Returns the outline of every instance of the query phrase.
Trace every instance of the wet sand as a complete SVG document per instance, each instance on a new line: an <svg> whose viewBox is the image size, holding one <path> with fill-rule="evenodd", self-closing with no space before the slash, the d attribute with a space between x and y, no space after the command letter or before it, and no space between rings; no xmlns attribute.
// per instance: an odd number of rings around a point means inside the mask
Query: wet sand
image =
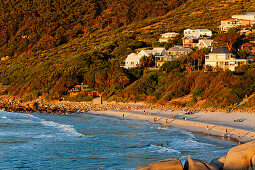
<svg viewBox="0 0 255 170"><path fill-rule="evenodd" d="M247 113L239 113L207 112L203 112L197 113L190 115L185 114L183 111L165 111L165 112L154 110L146 111L144 114L144 111L116 111L111 110L107 111L90 111L89 113L93 114L117 117L123 119L123 113L124 115L124 119L128 119L143 120L148 121L152 123L158 123L164 126L173 127L183 129L194 132L202 132L202 133L230 138L234 138L241 142L247 142L255 139L255 124L253 123L255 119L255 115ZM242 119L242 122L233 122L237 119Z"/></svg>

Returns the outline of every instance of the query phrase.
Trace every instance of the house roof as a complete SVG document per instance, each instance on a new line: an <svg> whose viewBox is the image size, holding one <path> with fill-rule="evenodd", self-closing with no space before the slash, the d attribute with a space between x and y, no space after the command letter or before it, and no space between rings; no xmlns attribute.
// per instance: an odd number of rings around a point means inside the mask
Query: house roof
<svg viewBox="0 0 255 170"><path fill-rule="evenodd" d="M153 51L156 51L158 53L162 53L165 49L166 48L153 48Z"/></svg>
<svg viewBox="0 0 255 170"><path fill-rule="evenodd" d="M202 41L203 41L205 45L209 47L209 45L210 47L213 41L212 39L200 39L199 42Z"/></svg>
<svg viewBox="0 0 255 170"><path fill-rule="evenodd" d="M144 52L148 55L152 55L156 52L153 50L142 50L141 52L143 51ZM141 54L142 53L140 53L140 54Z"/></svg>
<svg viewBox="0 0 255 170"><path fill-rule="evenodd" d="M126 59L127 60L131 61L136 60L140 60L141 56L139 56L139 55L135 53L132 53L128 55Z"/></svg>
<svg viewBox="0 0 255 170"><path fill-rule="evenodd" d="M247 19L246 19L232 18L224 20L221 21L251 21Z"/></svg>
<svg viewBox="0 0 255 170"><path fill-rule="evenodd" d="M169 32L161 34L162 35L178 35L180 33L172 32Z"/></svg>
<svg viewBox="0 0 255 170"><path fill-rule="evenodd" d="M179 47L173 47L171 48L170 48L166 51L181 51L190 52L193 50L189 48Z"/></svg>
<svg viewBox="0 0 255 170"><path fill-rule="evenodd" d="M210 30L206 29L199 29L201 33L202 32L212 32Z"/></svg>
<svg viewBox="0 0 255 170"><path fill-rule="evenodd" d="M229 51L229 50L224 47L219 47L215 49L213 49L211 53L222 53L229 54L233 54L233 53Z"/></svg>
<svg viewBox="0 0 255 170"><path fill-rule="evenodd" d="M184 36L183 39L185 38L192 39L198 39L200 37L192 36Z"/></svg>
<svg viewBox="0 0 255 170"><path fill-rule="evenodd" d="M153 55L158 54L156 53L162 54L165 49L166 48L154 48L151 50L141 50L144 52L148 54L149 55Z"/></svg>

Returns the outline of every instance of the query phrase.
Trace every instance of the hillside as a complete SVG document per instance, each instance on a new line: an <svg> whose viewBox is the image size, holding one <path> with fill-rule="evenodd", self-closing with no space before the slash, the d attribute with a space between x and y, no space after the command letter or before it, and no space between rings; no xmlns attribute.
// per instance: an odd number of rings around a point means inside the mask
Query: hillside
<svg viewBox="0 0 255 170"><path fill-rule="evenodd" d="M186 28L207 28L212 30L217 33L220 20L229 18L233 14L237 14L251 10L255 10L255 1L249 1L245 0L233 1L218 0L212 1L208 0L202 1L197 0L181 1L176 0L172 1L161 0L156 2L151 0L122 2L122 0L106 1L108 0L94 1L92 0L83 2L78 0L72 1L64 0L54 1L23 1L21 0L14 3L8 2L0 4L0 28L1 32L0 43L0 57L10 56L10 60L0 61L0 83L9 85L8 94L23 96L25 100L30 100L39 96L45 93L49 93L48 97L52 99L61 97L66 94L67 90L74 85L82 82L104 93L107 98L115 95L119 96L124 91L131 91L133 84L137 80L142 81L143 71L138 69L128 71L119 67L119 65L126 55L138 48L153 46L159 35L164 32L171 31L181 32ZM195 88L191 88L187 93L191 92ZM240 101L236 100L230 104ZM127 99L131 96L125 96ZM155 87L151 89L155 91Z"/></svg>

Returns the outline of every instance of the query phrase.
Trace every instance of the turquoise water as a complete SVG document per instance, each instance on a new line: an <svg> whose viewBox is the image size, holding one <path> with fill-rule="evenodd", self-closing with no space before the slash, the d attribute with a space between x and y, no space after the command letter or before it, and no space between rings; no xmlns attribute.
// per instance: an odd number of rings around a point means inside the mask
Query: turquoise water
<svg viewBox="0 0 255 170"><path fill-rule="evenodd" d="M157 124L152 124L146 121L126 120L122 120L117 118L84 114L68 116L46 115L35 113L28 114L24 113L13 113L0 111L0 169L135 169L145 164L172 157L178 158L183 162L189 157L209 161L213 158L225 155L229 149L238 143L219 138L199 135L183 130L172 128L162 127Z"/></svg>

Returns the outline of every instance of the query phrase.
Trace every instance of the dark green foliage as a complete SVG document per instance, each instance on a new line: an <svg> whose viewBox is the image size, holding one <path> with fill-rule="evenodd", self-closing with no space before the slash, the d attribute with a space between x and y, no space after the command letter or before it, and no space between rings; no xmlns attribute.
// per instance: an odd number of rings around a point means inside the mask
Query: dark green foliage
<svg viewBox="0 0 255 170"><path fill-rule="evenodd" d="M195 88L194 92L193 90L192 98L195 102L196 101L203 98L201 98L201 97L204 90L204 89L197 87L199 88ZM200 98L199 99L199 97L200 97Z"/></svg>
<svg viewBox="0 0 255 170"><path fill-rule="evenodd" d="M180 62L176 61L168 61L164 63L161 68L162 71L170 72L174 70L177 71L181 71Z"/></svg>

